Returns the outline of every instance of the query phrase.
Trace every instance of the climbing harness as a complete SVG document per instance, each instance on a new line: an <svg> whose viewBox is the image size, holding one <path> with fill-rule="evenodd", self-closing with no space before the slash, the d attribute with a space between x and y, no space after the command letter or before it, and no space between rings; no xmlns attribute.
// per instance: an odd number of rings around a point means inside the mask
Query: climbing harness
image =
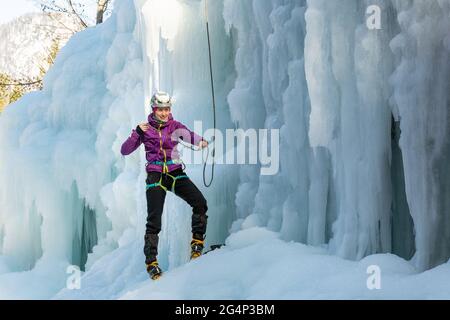
<svg viewBox="0 0 450 320"><path fill-rule="evenodd" d="M170 160L166 162L167 165L182 164L184 164L182 160L178 159L174 159L176 160ZM164 162L160 161L155 161L150 163L148 164L150 164L162 166L164 165Z"/></svg>
<svg viewBox="0 0 450 320"><path fill-rule="evenodd" d="M149 164L152 164L162 166L162 172L159 181L155 183L147 185L147 190L151 188L161 187L163 190L167 192L168 190L162 183L163 175L165 175L171 177L173 181L172 183L171 190L174 194L175 192L176 181L180 179L187 178L189 177L185 175L174 176L170 174L169 175L168 165L174 164L178 164L179 162L183 163L182 162L181 160L171 160L167 161L167 157L165 149L163 147L163 142L161 130L163 123L159 123L159 126L157 130L159 135L160 141L160 151L162 151L164 156L164 161L155 161Z"/></svg>
<svg viewBox="0 0 450 320"><path fill-rule="evenodd" d="M176 181L180 179L187 178L189 177L186 175L184 175L174 176L168 173L164 173L164 175L171 177L173 181L171 186L171 190L174 194L175 192ZM155 183L147 185L146 189L149 190L147 189L153 188L160 187L165 191L167 192L168 190L162 183L163 173L162 173L159 181Z"/></svg>

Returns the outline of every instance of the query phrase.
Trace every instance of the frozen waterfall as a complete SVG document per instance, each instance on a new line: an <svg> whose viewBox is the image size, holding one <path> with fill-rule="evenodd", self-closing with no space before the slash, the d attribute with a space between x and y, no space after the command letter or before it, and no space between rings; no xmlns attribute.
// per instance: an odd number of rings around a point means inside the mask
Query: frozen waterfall
<svg viewBox="0 0 450 320"><path fill-rule="evenodd" d="M202 186L202 165L188 165L187 172L209 200L207 245L223 243L230 234L254 227L263 227L279 234L281 239L325 248L329 254L352 260L359 260L376 253L393 253L413 263L421 272L450 260L450 0L230 0L218 1L210 0L208 9L216 90L218 129L280 129L280 170L276 175L260 175L261 165L217 165L213 186L207 189ZM137 124L143 122L149 112L148 99L155 89L172 92L176 99L174 117L193 128L195 121L202 121L204 130L212 128L212 117L208 54L203 0L121 0L116 4L114 15L103 24L75 35L58 55L55 65L46 76L44 90L29 94L0 114L0 287L8 273L50 269L50 265L79 265L87 270L102 257L130 248L129 264L112 270L108 276L118 279L121 272L130 273L143 265L142 249L146 215L144 151L140 150L126 158L120 155L120 146ZM169 194L165 205L160 245L161 264L169 270L184 264L188 258L190 208L181 200ZM370 5L380 9L380 29L369 29ZM57 285L64 286L65 268L57 272Z"/></svg>

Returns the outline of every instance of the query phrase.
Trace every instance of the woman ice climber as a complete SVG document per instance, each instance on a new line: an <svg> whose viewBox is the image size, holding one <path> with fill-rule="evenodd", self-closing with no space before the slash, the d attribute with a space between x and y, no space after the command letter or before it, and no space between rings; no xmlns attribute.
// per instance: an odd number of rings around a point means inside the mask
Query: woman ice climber
<svg viewBox="0 0 450 320"><path fill-rule="evenodd" d="M199 257L202 253L207 223L207 202L202 194L185 173L176 147L180 139L203 149L209 145L202 137L189 130L185 125L173 119L171 112L172 99L166 92L157 92L151 99L152 112L148 117L148 123L139 124L122 146L121 153L125 156L131 154L143 143L145 147L147 162L146 166L147 176L146 182L147 186L146 194L148 215L147 219L144 250L146 261L147 271L152 279L158 279L162 272L157 261L159 233L161 229L161 218L166 194L168 190L185 200L192 208L192 226L191 259Z"/></svg>

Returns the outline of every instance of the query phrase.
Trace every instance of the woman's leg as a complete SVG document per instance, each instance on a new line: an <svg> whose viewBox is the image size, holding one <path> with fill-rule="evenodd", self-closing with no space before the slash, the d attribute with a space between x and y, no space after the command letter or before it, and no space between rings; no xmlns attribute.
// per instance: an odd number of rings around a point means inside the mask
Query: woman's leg
<svg viewBox="0 0 450 320"><path fill-rule="evenodd" d="M194 238L201 240L203 240L206 232L207 222L208 217L206 213L208 209L206 200L201 192L189 178L181 178L176 181L175 190L175 194L180 197L188 203L192 208L193 213L192 216L192 233ZM178 175L184 175L184 172L180 173L175 174Z"/></svg>
<svg viewBox="0 0 450 320"><path fill-rule="evenodd" d="M144 252L146 259L146 264L148 265L157 258L158 250L159 233L161 230L161 219L166 195L166 191L158 186L147 189L146 193L147 205L147 214L148 212L145 239ZM146 182L148 185L159 182L161 176L160 173L152 172L148 174Z"/></svg>

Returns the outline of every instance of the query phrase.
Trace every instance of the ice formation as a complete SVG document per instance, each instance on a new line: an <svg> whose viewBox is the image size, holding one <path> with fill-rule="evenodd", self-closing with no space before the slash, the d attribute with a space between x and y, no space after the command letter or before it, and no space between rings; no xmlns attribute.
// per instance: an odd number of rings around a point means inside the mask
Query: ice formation
<svg viewBox="0 0 450 320"><path fill-rule="evenodd" d="M237 166L217 165L214 187L204 190L209 206L208 244L222 243L231 234L260 227L274 232L283 240L323 247L329 254L352 260L359 260L374 254L392 253L407 260L421 272L449 261L450 253L450 183L449 104L450 0L350 0L346 1L304 0L227 0L209 2L208 10L216 87L218 128L280 129L280 172L272 176L261 176L259 165ZM175 118L192 127L195 120L202 120L205 129L212 126L210 83L203 0L125 0L117 3L113 16L102 25L77 34L64 48L46 77L44 91L27 95L0 115L0 274L0 286L7 285L19 270L23 278L55 269L53 287L65 287L65 269L54 266L80 265L87 270L85 276L95 284L96 279L108 279L107 297L119 297L127 291L125 283L136 284L142 275L144 226L146 217L144 157L143 150L125 158L120 155L120 146L135 126L147 118L149 97L156 88L168 91L176 96ZM189 207L172 195L166 202L160 248L160 260L164 268L173 269L188 261ZM368 8L374 4L381 9L381 29L368 29ZM202 165L188 166L188 173L201 187Z"/></svg>

